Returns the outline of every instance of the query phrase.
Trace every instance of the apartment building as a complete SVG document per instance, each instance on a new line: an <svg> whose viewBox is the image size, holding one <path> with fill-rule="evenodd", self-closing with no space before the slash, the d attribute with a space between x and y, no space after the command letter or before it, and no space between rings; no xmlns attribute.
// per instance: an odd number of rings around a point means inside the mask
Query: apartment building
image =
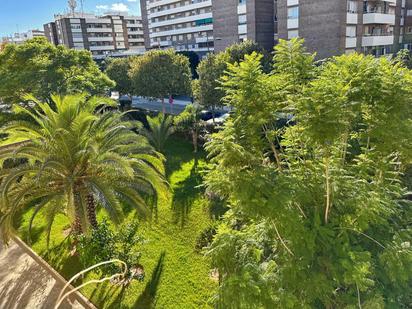
<svg viewBox="0 0 412 309"><path fill-rule="evenodd" d="M294 37L301 37L305 39L307 48L312 52L317 51L318 59L346 53L357 52L378 56L392 54L405 46L404 35L405 18L407 13L406 4L406 0L283 0L278 0L278 34L280 39L290 39Z"/></svg>
<svg viewBox="0 0 412 309"><path fill-rule="evenodd" d="M403 14L402 13L404 23L403 32L403 43L402 41L403 48L407 49L411 51L412 51L412 0L406 0L405 3L405 8Z"/></svg>
<svg viewBox="0 0 412 309"><path fill-rule="evenodd" d="M277 28L276 18L277 14L277 1L271 0L213 0L213 15L214 21L213 28L214 34L217 39L215 42L216 51L221 51L230 45L247 39L255 41L267 50L272 50L276 40Z"/></svg>
<svg viewBox="0 0 412 309"><path fill-rule="evenodd" d="M275 0L146 0L141 0L143 25L145 30L146 49L157 48L173 48L177 50L187 50L194 51L201 55L210 52L223 50L230 45L246 39L254 40L270 50L274 43L274 35L276 27L275 20L277 5Z"/></svg>
<svg viewBox="0 0 412 309"><path fill-rule="evenodd" d="M145 52L143 27L141 17L118 14L110 14L102 16L96 16L92 14L76 13L70 13L72 14L55 15L55 21L44 25L45 34L49 41L56 45L64 45L69 48L90 50L94 58L98 59L108 56L115 56L139 54Z"/></svg>
<svg viewBox="0 0 412 309"><path fill-rule="evenodd" d="M18 33L14 33L13 35L1 38L3 43L8 43L21 44L30 39L37 37L44 37L45 35L44 31L43 31L36 29L34 30L30 30L26 32Z"/></svg>
<svg viewBox="0 0 412 309"><path fill-rule="evenodd" d="M202 53L214 51L221 51L231 44L248 39L255 41L268 50L272 49L279 39L304 38L309 51L316 52L319 59L345 53L358 52L379 56L392 54L403 48L412 49L412 0L141 0L143 25L145 30L146 48L173 48L177 50L191 50Z"/></svg>
<svg viewBox="0 0 412 309"><path fill-rule="evenodd" d="M212 0L141 0L141 5L143 25L145 30L146 49L157 48L173 48L177 50L190 50L202 54L213 51L214 49L212 6Z"/></svg>

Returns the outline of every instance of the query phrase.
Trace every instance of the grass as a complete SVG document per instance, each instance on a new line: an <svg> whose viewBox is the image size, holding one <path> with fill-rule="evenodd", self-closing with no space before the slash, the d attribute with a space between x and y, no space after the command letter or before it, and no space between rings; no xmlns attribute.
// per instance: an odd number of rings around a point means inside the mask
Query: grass
<svg viewBox="0 0 412 309"><path fill-rule="evenodd" d="M168 179L173 190L173 197L168 201L159 202L157 217L150 222L141 222L139 232L146 242L141 247L142 257L140 262L145 267L146 277L144 282L133 282L129 287L125 289L107 284L88 286L82 290L83 294L88 297L100 308L165 308L169 309L202 308L212 308L211 301L217 287L217 283L210 279L210 260L194 250L198 235L211 224L209 213L198 186L201 182L201 172L205 165L204 154L200 153L196 158L192 152L192 147L189 143L178 138L171 138L166 148L167 165L166 166ZM44 213L35 218L32 241L32 248L42 256L58 271L67 279L82 269L78 257L69 255L70 246L64 232L68 225L67 219L63 214L57 217L52 229L50 250L48 255L46 249ZM33 210L29 210L21 218L19 232L23 240L27 240L27 227ZM85 279L96 278L98 274L91 274ZM129 218L133 218L133 214L129 214Z"/></svg>

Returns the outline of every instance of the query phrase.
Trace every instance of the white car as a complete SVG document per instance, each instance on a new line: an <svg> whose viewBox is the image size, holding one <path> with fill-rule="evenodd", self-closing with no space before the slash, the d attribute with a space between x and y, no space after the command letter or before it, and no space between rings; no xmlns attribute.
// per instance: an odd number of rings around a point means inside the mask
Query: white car
<svg viewBox="0 0 412 309"><path fill-rule="evenodd" d="M214 122L213 123L213 119L210 119L205 122L209 125L218 124L223 124L229 116L230 114L228 113L226 113L218 117L216 117Z"/></svg>

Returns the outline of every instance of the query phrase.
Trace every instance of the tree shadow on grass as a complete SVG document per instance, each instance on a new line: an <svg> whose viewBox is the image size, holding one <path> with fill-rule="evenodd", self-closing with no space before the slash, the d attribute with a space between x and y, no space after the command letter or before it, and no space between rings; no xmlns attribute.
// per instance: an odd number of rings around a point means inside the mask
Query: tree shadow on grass
<svg viewBox="0 0 412 309"><path fill-rule="evenodd" d="M132 308L137 309L150 309L155 308L155 300L159 283L162 275L164 264L164 260L166 254L164 250L160 255L157 264L152 273L151 279L146 285L145 289L136 301L132 307Z"/></svg>
<svg viewBox="0 0 412 309"><path fill-rule="evenodd" d="M126 290L126 286L112 285L110 282L106 281L96 286L96 287L91 294L90 299L99 307L107 306L107 308L111 308L116 309L121 308L121 304ZM107 276L103 275L99 278L101 279ZM117 294L116 298L114 296Z"/></svg>
<svg viewBox="0 0 412 309"><path fill-rule="evenodd" d="M42 227L33 226L31 230L30 237L29 236L29 232L28 228L25 228L21 230L21 236L20 238L25 241L28 245L37 243L40 239L41 236L45 230L45 227L41 226Z"/></svg>
<svg viewBox="0 0 412 309"><path fill-rule="evenodd" d="M42 256L46 259L46 261L50 264L61 274L67 279L73 276L82 269L80 261L77 255L71 255L70 252L72 249L72 245L71 240L68 235L61 243L54 247L49 249L49 251L42 252Z"/></svg>
<svg viewBox="0 0 412 309"><path fill-rule="evenodd" d="M192 160L196 157L200 158L204 158L205 154L203 150L201 150L196 154L193 153L193 145L182 137L173 136L167 141L164 154L167 158L166 165L166 174L168 177L176 171L180 169L181 165L184 163L190 162Z"/></svg>
<svg viewBox="0 0 412 309"><path fill-rule="evenodd" d="M199 158L195 157L193 165L190 171L189 176L182 181L174 185L174 192L172 204L172 209L174 212L175 222L180 224L183 227L187 221L190 212L194 202L199 194L203 190L199 187L202 183L202 179L201 172L198 167L198 159Z"/></svg>

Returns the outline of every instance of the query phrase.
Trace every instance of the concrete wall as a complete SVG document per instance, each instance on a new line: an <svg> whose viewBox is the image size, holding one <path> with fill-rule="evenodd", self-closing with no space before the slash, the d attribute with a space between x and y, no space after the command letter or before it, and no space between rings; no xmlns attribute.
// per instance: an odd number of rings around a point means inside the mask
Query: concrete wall
<svg viewBox="0 0 412 309"><path fill-rule="evenodd" d="M214 0L212 5L213 19L213 34L214 40L215 52L219 52L225 49L226 47L238 42L239 41L238 30L238 16L237 12L238 0Z"/></svg>
<svg viewBox="0 0 412 309"><path fill-rule="evenodd" d="M406 32L408 27L412 27L412 16L407 16L406 12L408 8L409 9L412 10L412 0L406 0L405 18L405 31ZM412 34L407 34L405 33L404 36L403 43L401 47L403 48L404 44L408 43L412 43Z"/></svg>
<svg viewBox="0 0 412 309"><path fill-rule="evenodd" d="M305 1L300 1L299 8L299 37L305 38L305 45L310 52L317 52L317 58L321 59L335 55L345 53L346 25L346 1L340 0L307 0ZM287 0L278 0L278 27L280 39L288 39L287 18Z"/></svg>
<svg viewBox="0 0 412 309"><path fill-rule="evenodd" d="M274 40L274 31L275 27L274 22L274 0L247 0L246 4L247 6L247 33L248 39L254 40L256 42L264 48L269 51L273 50Z"/></svg>
<svg viewBox="0 0 412 309"><path fill-rule="evenodd" d="M150 43L149 31L148 22L147 9L147 5L146 0L140 0L141 8L142 21L143 27L144 37L145 47L147 50L151 48Z"/></svg>
<svg viewBox="0 0 412 309"><path fill-rule="evenodd" d="M300 7L299 30L299 36L305 39L306 45L310 52L317 52L317 58L320 59L326 58L335 55L345 53L346 31L346 18L347 6L346 1L338 0L330 0L326 1L322 0L308 0L306 1L301 1Z"/></svg>

